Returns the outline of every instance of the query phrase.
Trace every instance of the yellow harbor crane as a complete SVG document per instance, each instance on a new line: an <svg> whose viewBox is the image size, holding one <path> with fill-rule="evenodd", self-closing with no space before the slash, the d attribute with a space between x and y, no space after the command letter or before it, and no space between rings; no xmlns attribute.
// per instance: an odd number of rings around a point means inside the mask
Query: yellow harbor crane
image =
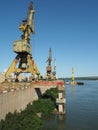
<svg viewBox="0 0 98 130"><path fill-rule="evenodd" d="M74 68L72 66L72 79L71 84L74 85L75 85L74 76Z"/></svg>
<svg viewBox="0 0 98 130"><path fill-rule="evenodd" d="M34 12L35 12L33 8L33 2L30 2L30 4L28 8L28 17L24 20L22 22L20 26L19 25L20 32L21 30L23 34L21 36L21 40L16 40L14 43L14 51L17 55L12 63L5 74L5 79L9 79L8 78L11 73L15 73L16 77L16 81L18 81L18 77L20 73L31 73L32 79L34 79L35 75L35 73L38 77L39 79L40 77L40 73L37 67L33 58L32 57L32 51L30 41L30 36L31 32L33 35L34 31Z"/></svg>
<svg viewBox="0 0 98 130"><path fill-rule="evenodd" d="M72 82L74 82L74 68L72 68Z"/></svg>

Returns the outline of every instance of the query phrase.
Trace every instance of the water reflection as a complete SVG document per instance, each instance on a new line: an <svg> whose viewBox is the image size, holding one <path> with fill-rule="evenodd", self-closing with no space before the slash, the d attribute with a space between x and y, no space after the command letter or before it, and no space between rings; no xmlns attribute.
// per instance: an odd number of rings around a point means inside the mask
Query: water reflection
<svg viewBox="0 0 98 130"><path fill-rule="evenodd" d="M66 117L64 113L64 115L60 115L56 114L57 115L51 115L46 119L44 121L45 125L43 130L65 130L66 128L65 129L66 125L65 126L66 122Z"/></svg>

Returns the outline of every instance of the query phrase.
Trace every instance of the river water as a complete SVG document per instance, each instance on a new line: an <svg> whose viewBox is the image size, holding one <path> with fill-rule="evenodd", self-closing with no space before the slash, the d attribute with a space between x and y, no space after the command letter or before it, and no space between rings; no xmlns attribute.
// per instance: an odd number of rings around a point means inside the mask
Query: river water
<svg viewBox="0 0 98 130"><path fill-rule="evenodd" d="M45 125L43 130L98 130L98 81L87 80L89 81L84 80L84 85L75 85L77 86L66 85L65 90L66 96L65 94L66 100L66 114L64 115L51 115L46 119L45 120Z"/></svg>

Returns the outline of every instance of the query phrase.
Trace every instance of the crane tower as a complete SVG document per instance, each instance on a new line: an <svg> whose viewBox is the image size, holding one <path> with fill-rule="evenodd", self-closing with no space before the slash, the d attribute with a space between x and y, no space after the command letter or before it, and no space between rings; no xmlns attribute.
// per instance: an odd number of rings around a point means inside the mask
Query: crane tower
<svg viewBox="0 0 98 130"><path fill-rule="evenodd" d="M72 66L72 80L71 84L74 85L75 85L75 82L74 79L75 81L74 76L74 68Z"/></svg>
<svg viewBox="0 0 98 130"><path fill-rule="evenodd" d="M74 68L72 68L72 82L74 82Z"/></svg>
<svg viewBox="0 0 98 130"><path fill-rule="evenodd" d="M32 51L30 41L30 35L31 33L34 34L34 14L35 12L33 8L33 2L30 2L30 4L28 8L28 15L26 19L22 21L21 25L19 27L20 31L22 31L21 40L17 40L14 42L14 46L13 48L15 53L17 54L15 58L5 74L5 79L7 79L11 73L15 73L16 77L16 82L18 79L18 77L20 73L31 73L32 79L34 79L35 75L35 73L38 77L39 79L40 77L40 73L37 67L33 58L32 57Z"/></svg>
<svg viewBox="0 0 98 130"><path fill-rule="evenodd" d="M56 59L54 59L54 63L53 72L52 69L51 63L52 61L52 51L50 47L49 52L49 56L47 61L45 61L49 63L48 64L46 68L46 72L45 79L50 80L55 80L56 78Z"/></svg>

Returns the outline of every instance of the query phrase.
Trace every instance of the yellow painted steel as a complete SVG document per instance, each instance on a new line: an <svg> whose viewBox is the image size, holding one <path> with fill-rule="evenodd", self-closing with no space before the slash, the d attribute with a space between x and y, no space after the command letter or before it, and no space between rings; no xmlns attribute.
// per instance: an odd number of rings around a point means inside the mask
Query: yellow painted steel
<svg viewBox="0 0 98 130"><path fill-rule="evenodd" d="M72 66L72 80L71 84L74 85L75 85L74 73L74 68Z"/></svg>
<svg viewBox="0 0 98 130"><path fill-rule="evenodd" d="M18 61L19 60L15 59L14 60L10 66L5 74L5 78L7 79L10 74L15 71L16 63L17 65Z"/></svg>
<svg viewBox="0 0 98 130"><path fill-rule="evenodd" d="M19 74L23 72L23 73L27 72L25 73L31 73L32 77L33 80L35 76L35 73L38 77L39 79L40 77L40 73L35 63L35 62L32 58L31 50L30 39L30 34L33 33L34 33L34 12L35 12L33 8L33 3L30 3L28 10L29 15L29 19L24 20L20 26L19 27L19 28L23 33L21 37L21 40L16 40L14 43L14 52L18 54L17 55L16 57L10 66L5 74L5 79L9 79L8 78L11 73L15 73L17 78ZM17 66L18 63L18 68Z"/></svg>
<svg viewBox="0 0 98 130"><path fill-rule="evenodd" d="M72 68L72 82L74 82L74 68Z"/></svg>

